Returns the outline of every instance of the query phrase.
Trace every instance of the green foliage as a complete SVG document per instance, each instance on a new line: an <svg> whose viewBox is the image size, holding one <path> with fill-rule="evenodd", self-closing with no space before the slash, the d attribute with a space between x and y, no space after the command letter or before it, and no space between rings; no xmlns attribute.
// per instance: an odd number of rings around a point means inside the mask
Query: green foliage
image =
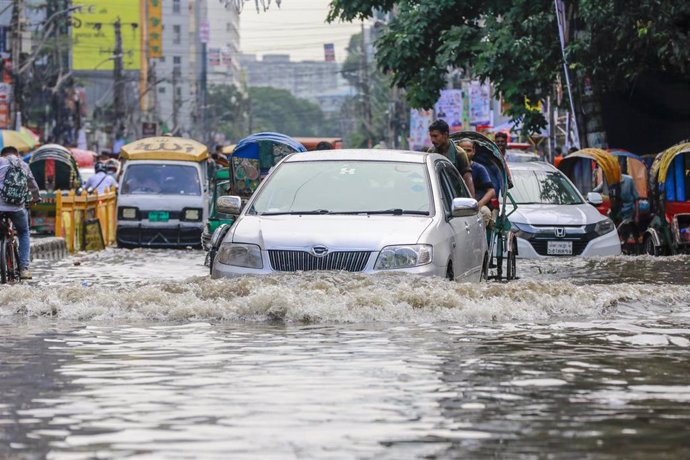
<svg viewBox="0 0 690 460"><path fill-rule="evenodd" d="M331 0L329 20L349 20L370 18L374 8L389 12L395 7L396 16L377 41L377 62L383 71L393 73L393 82L406 89L410 105L420 108L430 108L446 83L447 72L451 67L461 68L474 78L489 79L511 106L509 114L516 118L525 116L524 125L529 131L536 131L546 124L542 116L525 108L523 99L538 100L551 93L556 75L562 71L562 58L553 0L355 0ZM632 84L639 75L650 70L686 76L690 62L690 2L671 0L637 0L633 2L621 0L565 0L571 32L567 54L576 88L587 75L600 95L611 89L620 89Z"/></svg>
<svg viewBox="0 0 690 460"><path fill-rule="evenodd" d="M206 121L213 132L222 133L229 139L237 140L245 136L247 131L247 118L249 106L249 102L246 95L241 92L235 85L212 85L208 88L207 99L207 106Z"/></svg>
<svg viewBox="0 0 690 460"><path fill-rule="evenodd" d="M268 131L275 131L291 136L321 136L325 137L337 134L324 117L323 113L318 105L307 100L295 97L288 90L265 87L252 87L248 89L251 102L251 132Z"/></svg>

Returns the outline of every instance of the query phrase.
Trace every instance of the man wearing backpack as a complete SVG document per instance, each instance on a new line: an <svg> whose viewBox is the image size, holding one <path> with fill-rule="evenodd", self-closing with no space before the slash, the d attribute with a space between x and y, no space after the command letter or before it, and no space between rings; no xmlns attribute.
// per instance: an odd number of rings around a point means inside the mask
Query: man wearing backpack
<svg viewBox="0 0 690 460"><path fill-rule="evenodd" d="M21 279L31 279L33 275L29 272L30 254L30 241L27 205L40 201L39 189L29 167L19 156L19 152L15 147L7 146L0 151L0 212L9 215L17 232L19 241L20 275Z"/></svg>

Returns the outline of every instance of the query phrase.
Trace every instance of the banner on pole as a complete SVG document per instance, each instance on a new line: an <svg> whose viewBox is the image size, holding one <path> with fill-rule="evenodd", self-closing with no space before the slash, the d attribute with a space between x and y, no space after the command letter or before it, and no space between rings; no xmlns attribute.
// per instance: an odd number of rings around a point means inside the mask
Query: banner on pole
<svg viewBox="0 0 690 460"><path fill-rule="evenodd" d="M162 38L163 34L162 13L162 0L148 0L148 54L149 58L160 58L163 54L163 49Z"/></svg>

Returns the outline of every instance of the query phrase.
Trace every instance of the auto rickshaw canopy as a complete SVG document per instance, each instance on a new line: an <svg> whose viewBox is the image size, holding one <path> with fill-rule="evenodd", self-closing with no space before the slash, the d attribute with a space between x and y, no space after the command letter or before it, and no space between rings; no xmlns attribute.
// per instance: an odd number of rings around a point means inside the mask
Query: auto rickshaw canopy
<svg viewBox="0 0 690 460"><path fill-rule="evenodd" d="M690 153L690 143L684 142L673 146L657 155L651 169L651 174L652 178L656 178L656 182L663 185L666 181L670 167L674 159L679 155L686 153Z"/></svg>
<svg viewBox="0 0 690 460"><path fill-rule="evenodd" d="M572 179L571 174L578 159L587 159L595 162L601 169L608 185L613 186L620 183L622 179L621 169L617 158L606 150L594 148L586 148L567 155L560 163L558 168Z"/></svg>
<svg viewBox="0 0 690 460"><path fill-rule="evenodd" d="M648 196L648 169L643 158L633 153L620 149L610 149L609 152L618 158L622 174L627 174L632 177L636 189L639 197L645 200Z"/></svg>
<svg viewBox="0 0 690 460"><path fill-rule="evenodd" d="M208 150L206 146L194 140L185 138L164 136L156 136L137 140L122 147L120 153L120 158L124 160L160 160L183 161L201 162L206 160L209 156Z"/></svg>

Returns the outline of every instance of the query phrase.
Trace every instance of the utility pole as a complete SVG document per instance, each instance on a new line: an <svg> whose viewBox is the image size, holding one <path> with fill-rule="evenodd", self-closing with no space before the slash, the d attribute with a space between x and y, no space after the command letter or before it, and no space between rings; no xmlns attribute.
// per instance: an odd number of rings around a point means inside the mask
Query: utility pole
<svg viewBox="0 0 690 460"><path fill-rule="evenodd" d="M19 73L22 64L21 60L22 36L23 0L13 0L12 4L13 8L11 22L11 36L12 44L11 53L14 108L14 128L19 130L21 126L22 96L22 79Z"/></svg>
<svg viewBox="0 0 690 460"><path fill-rule="evenodd" d="M178 109L177 86L177 77L178 75L177 68L173 67L172 82L172 86L173 96L172 101L173 105L172 109L173 121L173 127L171 131L173 135L177 135L176 134L178 123Z"/></svg>
<svg viewBox="0 0 690 460"><path fill-rule="evenodd" d="M125 120L125 106L123 56L121 25L119 16L114 24L115 42L114 57L114 97L113 101L115 121L115 137L121 135L125 127L124 118Z"/></svg>
<svg viewBox="0 0 690 460"><path fill-rule="evenodd" d="M372 120L368 69L367 48L365 36L365 29L363 21L361 27L361 44L362 48L361 53L361 69L362 73L361 77L362 85L362 98L363 118L367 141L367 147L370 148L373 146L371 134Z"/></svg>

